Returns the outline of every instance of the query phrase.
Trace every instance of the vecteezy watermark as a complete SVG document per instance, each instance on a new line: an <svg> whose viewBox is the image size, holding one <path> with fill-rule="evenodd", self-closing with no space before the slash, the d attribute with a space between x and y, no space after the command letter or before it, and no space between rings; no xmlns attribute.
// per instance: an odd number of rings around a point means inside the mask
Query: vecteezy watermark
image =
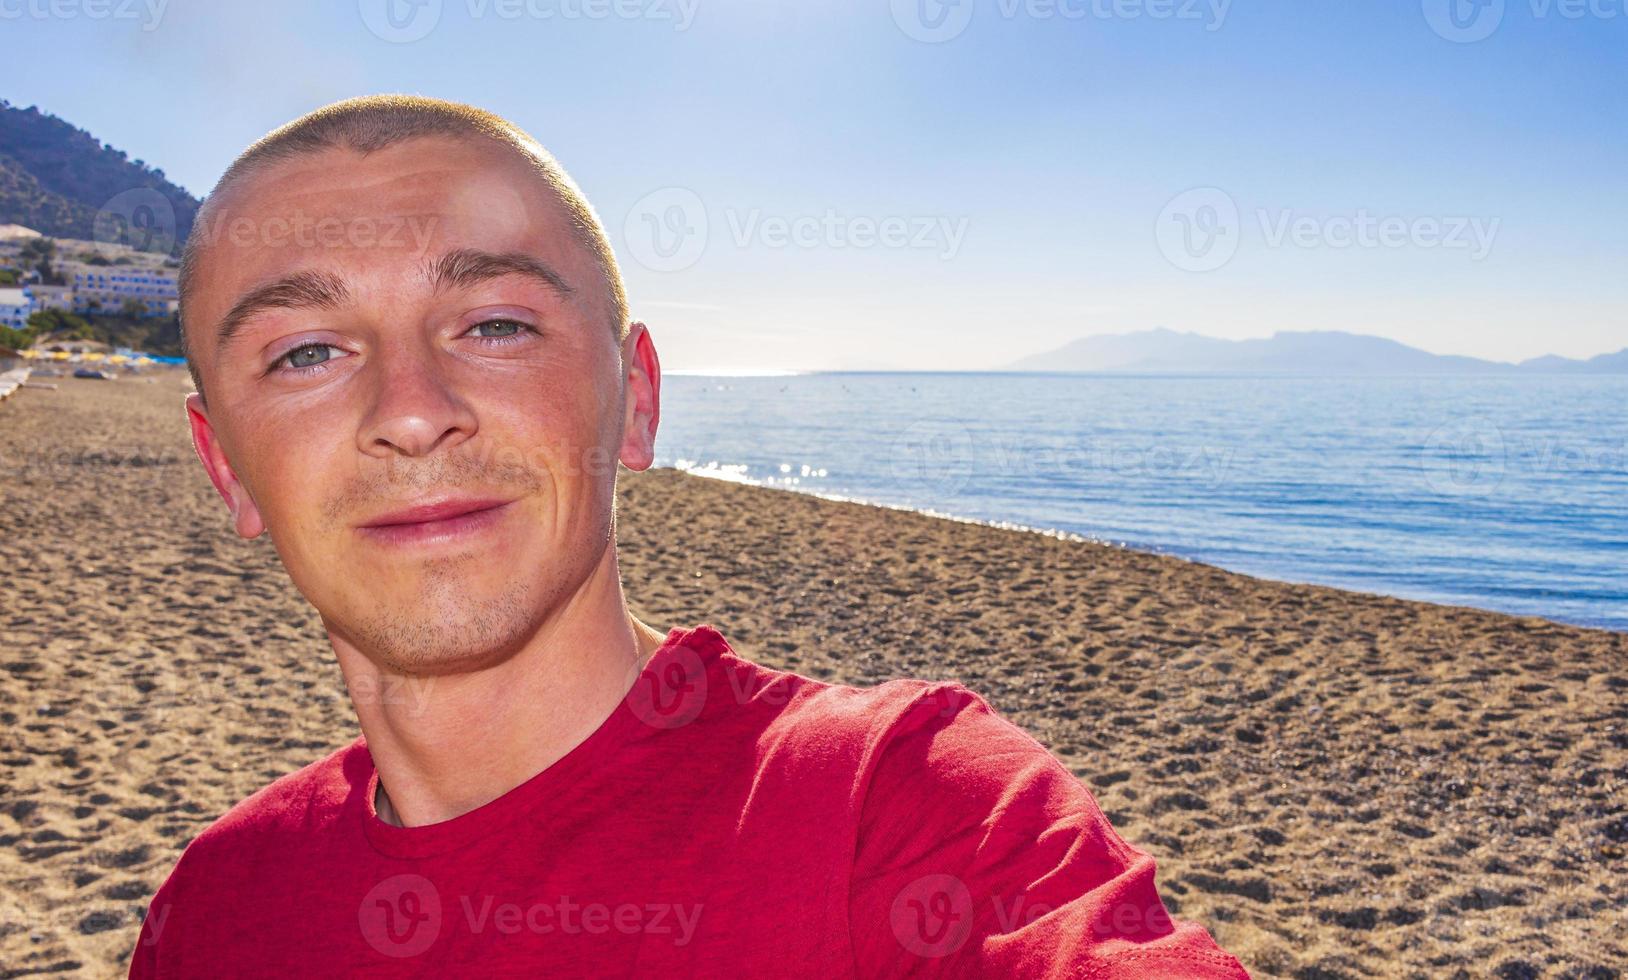
<svg viewBox="0 0 1628 980"><path fill-rule="evenodd" d="M1481 261L1489 255L1501 228L1501 218L1451 215L1377 215L1363 207L1348 213L1309 215L1290 208L1256 208L1253 215L1263 245L1268 248L1333 249L1418 249L1468 252L1471 261ZM1235 198L1218 187L1199 187L1180 193L1167 202L1155 220L1155 240L1160 251L1173 266L1188 272L1210 272L1233 260L1244 238L1245 223Z"/></svg>
<svg viewBox="0 0 1628 980"><path fill-rule="evenodd" d="M1473 261L1483 260L1490 252L1501 226L1499 217L1484 219L1474 216L1377 216L1358 208L1354 213L1319 217L1300 215L1289 209L1272 212L1266 209L1256 211L1267 247L1280 248L1286 242L1298 248L1404 248L1466 250Z"/></svg>
<svg viewBox="0 0 1628 980"><path fill-rule="evenodd" d="M411 249L422 254L440 221L437 215L338 216L334 215L311 215L297 209L293 214L261 218L235 217L228 212L200 218L199 243L210 246L220 243L242 248L255 247L277 248L288 247L312 248Z"/></svg>
<svg viewBox="0 0 1628 980"><path fill-rule="evenodd" d="M597 935L618 934L662 937L676 947L686 946L693 940L703 909L702 903L626 902L615 904L577 901L566 895L544 901L497 902L495 896L485 895L476 903L471 896L461 896L459 902L470 933L480 934L489 927L500 935L533 934Z"/></svg>
<svg viewBox="0 0 1628 980"><path fill-rule="evenodd" d="M671 23L676 31L686 31L693 24L699 0L464 0L465 11L471 20L494 19L510 22L521 20L540 22L635 20ZM358 0L358 9L363 23L374 36L389 43L410 43L425 38L439 25L443 11L443 0Z"/></svg>
<svg viewBox="0 0 1628 980"><path fill-rule="evenodd" d="M942 261L954 260L963 244L969 223L967 216L923 215L848 215L829 207L819 213L789 215L769 213L760 208L743 209L731 207L723 209L723 223L735 248L867 249L924 250L933 252ZM694 266L707 251L714 223L706 204L696 192L683 187L668 187L651 192L635 202L622 223L626 250L643 266L657 272L677 272Z"/></svg>
<svg viewBox="0 0 1628 980"><path fill-rule="evenodd" d="M0 453L0 467L13 477L53 477L60 480L84 479L84 474L76 472L87 468L162 467L189 464L191 459L175 452L135 448L112 447L105 449L31 448L15 453Z"/></svg>
<svg viewBox="0 0 1628 980"><path fill-rule="evenodd" d="M688 188L666 187L652 192L639 199L626 215L623 225L623 237L629 252L640 264L653 271L674 272L689 268L699 261L707 248L710 228L707 210L700 196Z"/></svg>
<svg viewBox="0 0 1628 980"><path fill-rule="evenodd" d="M442 903L436 886L423 875L404 872L376 883L362 898L358 907L358 924L363 937L373 949L384 955L396 958L415 956L427 950L439 936L442 922Z"/></svg>
<svg viewBox="0 0 1628 980"><path fill-rule="evenodd" d="M426 952L443 934L461 927L470 935L609 935L656 937L681 948L694 939L703 909L702 903L643 902L608 903L577 900L568 895L519 901L501 900L497 895L459 895L454 905L463 915L451 916L435 884L421 874L403 873L381 880L360 898L357 923L364 938L375 951L393 958L409 958Z"/></svg>
<svg viewBox="0 0 1628 980"><path fill-rule="evenodd" d="M901 947L918 956L937 960L953 955L965 946L978 923L980 909L988 907L983 922L1003 935L1016 932L1055 911L1055 906L1021 891L1015 894L974 894L965 881L952 873L927 874L906 884L897 892L889 910L890 926ZM1100 939L1168 934L1174 923L1166 908L1156 898L1144 906L1130 900L1121 900L1092 920L1091 931Z"/></svg>
<svg viewBox="0 0 1628 980"><path fill-rule="evenodd" d="M1421 0L1425 21L1436 34L1446 40L1462 44L1479 42L1492 36L1505 21L1508 8L1506 0ZM1528 0L1527 7L1533 20L1541 22L1555 17L1575 21L1586 19L1605 20L1628 19L1628 0Z"/></svg>
<svg viewBox="0 0 1628 980"><path fill-rule="evenodd" d="M1549 479L1571 482L1607 473L1628 473L1628 440L1569 441L1508 431L1485 416L1469 416L1453 419L1434 428L1419 447L1420 469L1429 488L1447 496L1485 496L1498 490L1508 478L1526 482Z"/></svg>
<svg viewBox="0 0 1628 980"><path fill-rule="evenodd" d="M726 213L734 245L743 248L754 243L777 249L787 248L862 249L876 248L929 250L945 261L954 260L964 240L968 224L968 217L891 215L876 217L862 215L848 216L829 208L819 215L765 215L760 209L754 208L743 212L731 208Z"/></svg>
<svg viewBox="0 0 1628 980"><path fill-rule="evenodd" d="M1084 482L1100 474L1111 474L1117 479L1186 480L1211 489L1223 484L1234 455L1233 448L1125 440L1103 441L1084 438L1070 443L1032 444L998 433L975 435L965 422L954 418L920 419L902 428L890 443L889 462L891 476L910 492L925 491L929 498L941 498L961 492L976 474L982 477L1061 477Z"/></svg>
<svg viewBox="0 0 1628 980"><path fill-rule="evenodd" d="M388 43L408 43L420 40L429 35L439 23L442 11L442 0L358 0L358 10L364 24L373 35Z"/></svg>
<svg viewBox="0 0 1628 980"><path fill-rule="evenodd" d="M619 458L603 445L564 450L548 445L519 445L507 442L469 440L451 448L434 463L397 454L380 460L364 458L355 460L355 486L365 486L379 498L391 491L414 491L503 487L521 490L540 484L544 472L556 479L566 476L605 479L618 472Z"/></svg>
<svg viewBox="0 0 1628 980"><path fill-rule="evenodd" d="M709 677L703 652L683 644L663 649L645 665L632 664L624 704L633 715L654 729L673 729L689 724L699 717L711 696L727 700L734 705L785 706L798 689L782 674L767 679L736 671L722 671L722 684ZM976 693L954 683L941 683L925 694L920 701L921 708L945 719L981 700Z"/></svg>
<svg viewBox="0 0 1628 980"><path fill-rule="evenodd" d="M174 208L166 196L153 188L139 187L123 191L107 201L97 212L93 219L93 239L100 243L128 246L138 251L169 254L177 243L177 223Z"/></svg>
<svg viewBox="0 0 1628 980"><path fill-rule="evenodd" d="M904 34L915 40L927 43L937 43L951 40L960 35L970 23L973 14L974 0L891 0L891 11L895 23Z"/></svg>
<svg viewBox="0 0 1628 980"><path fill-rule="evenodd" d="M655 729L672 729L687 725L698 717L708 701L709 685L706 665L699 651L681 644L663 650L647 664L630 663L629 672L633 675L623 700L628 710L643 723Z"/></svg>
<svg viewBox="0 0 1628 980"><path fill-rule="evenodd" d="M1233 0L994 0L1002 18L1013 19L1020 17L1041 20L1058 19L1075 21L1089 19L1103 21L1171 20L1202 23L1206 31L1218 31L1224 24Z"/></svg>
<svg viewBox="0 0 1628 980"><path fill-rule="evenodd" d="M221 705L242 704L263 692L264 676L228 670L210 675L171 669L151 669L131 675L119 673L100 675L97 680L84 682L80 695L82 700L95 699L103 703L138 707L162 721L171 711L208 710ZM404 677L372 678L364 676L338 683L320 684L300 692L296 700L307 703L326 701L352 706L373 705L389 707L399 717L420 718L428 711L435 685L435 677ZM199 647L211 641L191 641Z"/></svg>
<svg viewBox="0 0 1628 980"><path fill-rule="evenodd" d="M1164 206L1155 222L1156 241L1161 252L1173 265L1190 272L1204 272L1219 268L1231 260L1238 250L1241 233L1240 213L1235 200L1226 192L1214 187L1197 187L1177 195Z"/></svg>
<svg viewBox="0 0 1628 980"><path fill-rule="evenodd" d="M703 652L687 645L665 647L645 665L631 664L629 670L632 675L623 703L633 715L652 728L671 729L688 725L699 717L711 697L730 698L735 705L785 706L795 689L782 674L771 680L754 679L741 672L724 670L722 686L710 680Z"/></svg>
<svg viewBox="0 0 1628 980"><path fill-rule="evenodd" d="M640 20L670 23L675 31L687 31L693 22L700 0L465 0L466 9L472 19L491 16L504 20L528 19L538 21L561 20Z"/></svg>
<svg viewBox="0 0 1628 980"><path fill-rule="evenodd" d="M1444 39L1458 43L1470 43L1482 40L1491 35L1501 23L1505 12L1505 0L1422 0L1423 15L1433 31Z"/></svg>
<svg viewBox="0 0 1628 980"><path fill-rule="evenodd" d="M1222 28L1233 0L993 0L991 14L1007 21L1018 19L1080 21L1133 21L1142 20L1202 22L1208 32ZM975 0L891 0L893 21L905 35L917 41L937 43L953 40L966 30L974 15Z"/></svg>
<svg viewBox="0 0 1628 980"><path fill-rule="evenodd" d="M890 909L890 924L896 939L904 950L925 958L942 958L958 951L970 936L975 923L973 898L964 881L951 874L928 874L912 881L897 893Z"/></svg>
<svg viewBox="0 0 1628 980"><path fill-rule="evenodd" d="M168 0L0 0L0 21L25 19L38 20L114 20L139 21L142 32L151 32L159 26L167 6Z"/></svg>
<svg viewBox="0 0 1628 980"><path fill-rule="evenodd" d="M966 426L954 419L917 420L897 434L891 445L889 455L890 470L894 479L908 486L925 488L935 497L949 496L960 492L970 479L975 467L973 438Z"/></svg>
<svg viewBox="0 0 1628 980"><path fill-rule="evenodd" d="M1491 494L1502 483L1508 463L1508 454L1501 429L1484 416L1454 420L1433 430L1420 449L1420 463L1427 484L1439 494L1454 496L1475 496Z"/></svg>

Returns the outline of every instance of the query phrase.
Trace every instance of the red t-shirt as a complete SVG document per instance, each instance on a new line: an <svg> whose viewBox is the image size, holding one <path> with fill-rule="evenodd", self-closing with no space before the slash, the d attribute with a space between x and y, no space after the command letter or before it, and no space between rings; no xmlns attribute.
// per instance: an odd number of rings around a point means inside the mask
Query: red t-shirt
<svg viewBox="0 0 1628 980"><path fill-rule="evenodd" d="M672 629L622 702L593 734L549 768L477 810L437 824L403 829L380 821L373 807L376 772L363 739L254 793L194 839L153 899L132 962L130 977L293 977L347 975L877 977L901 975L1238 978L1248 974L1197 925L1171 920L1154 889L1154 861L1119 838L1082 784L1042 746L961 685L900 679L866 689L835 685L761 667L736 655L716 628Z"/></svg>

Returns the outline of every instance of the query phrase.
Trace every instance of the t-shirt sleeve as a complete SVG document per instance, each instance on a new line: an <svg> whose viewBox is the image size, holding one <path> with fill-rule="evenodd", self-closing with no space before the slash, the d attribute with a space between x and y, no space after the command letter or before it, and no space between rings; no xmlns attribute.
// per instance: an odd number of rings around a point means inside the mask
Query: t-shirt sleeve
<svg viewBox="0 0 1628 980"><path fill-rule="evenodd" d="M147 908L132 956L128 973L129 980L155 980L159 975L159 944L173 908L172 896L175 889L175 871L171 875L154 895Z"/></svg>
<svg viewBox="0 0 1628 980"><path fill-rule="evenodd" d="M997 714L984 699L959 684L937 684L923 690L874 743L862 802L850 889L850 934L859 977L922 975L1102 978L1248 978L1248 973L1197 924L1171 919L1155 889L1153 858L1121 840L1082 783L1033 738Z"/></svg>
<svg viewBox="0 0 1628 980"><path fill-rule="evenodd" d="M166 878L149 902L131 958L128 976L131 980L150 980L175 976L187 969L185 950L192 940L187 934L190 923L181 909L196 904L196 883L203 879L202 860L199 855L203 840L195 838L184 850Z"/></svg>

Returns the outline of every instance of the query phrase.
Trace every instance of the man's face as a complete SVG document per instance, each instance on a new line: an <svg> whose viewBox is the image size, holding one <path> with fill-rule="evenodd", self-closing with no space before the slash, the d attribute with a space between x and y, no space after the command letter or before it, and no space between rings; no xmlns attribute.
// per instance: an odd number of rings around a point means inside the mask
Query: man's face
<svg viewBox="0 0 1628 980"><path fill-rule="evenodd" d="M206 216L210 231L188 299L189 340L208 400L188 400L196 444L242 535L267 529L295 584L320 612L329 630L389 669L428 673L467 669L511 655L599 566L610 543L616 461L641 469L650 464L659 374L647 333L636 324L619 350L609 296L592 254L573 236L564 207L519 155L486 143L416 139L367 155L333 149L280 162L224 191Z"/></svg>

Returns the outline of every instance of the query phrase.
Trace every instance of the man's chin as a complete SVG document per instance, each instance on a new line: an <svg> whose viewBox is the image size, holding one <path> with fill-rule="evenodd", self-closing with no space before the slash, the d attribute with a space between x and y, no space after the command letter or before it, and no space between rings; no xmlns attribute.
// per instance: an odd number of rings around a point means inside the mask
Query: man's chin
<svg viewBox="0 0 1628 980"><path fill-rule="evenodd" d="M420 676L466 672L492 666L516 654L535 633L539 621L526 590L516 589L481 601L463 596L436 596L442 601L402 603L390 613L377 605L345 632L360 652L389 673Z"/></svg>

